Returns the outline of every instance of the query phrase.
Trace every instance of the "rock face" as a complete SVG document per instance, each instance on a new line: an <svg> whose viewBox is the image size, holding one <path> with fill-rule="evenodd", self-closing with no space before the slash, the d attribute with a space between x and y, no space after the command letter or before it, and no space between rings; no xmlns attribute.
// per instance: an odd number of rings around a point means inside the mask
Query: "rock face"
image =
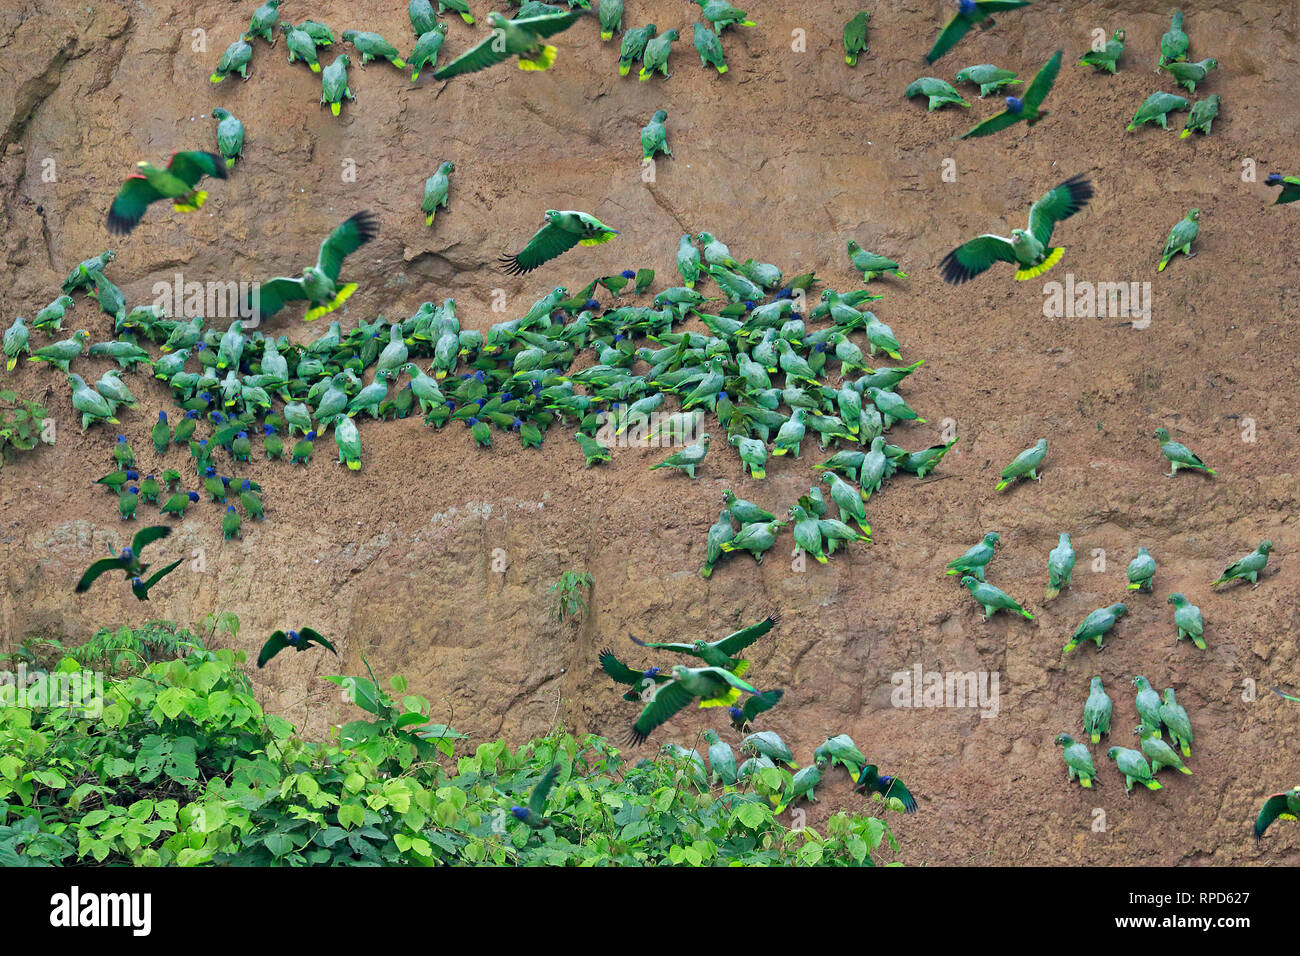
<svg viewBox="0 0 1300 956"><path fill-rule="evenodd" d="M838 34L850 6L819 22L809 4L765 3L754 28L726 32L727 76L700 67L688 39L675 44L671 80L617 79L616 50L586 21L558 38L557 68L544 76L501 67L443 85L378 63L350 70L357 99L335 120L319 104L320 78L258 41L249 82L206 80L221 51L248 24L246 4L8 5L0 22L0 319L35 313L77 261L111 246L119 253L109 272L133 305L152 302L154 282L251 280L297 271L336 222L365 207L381 216L381 236L347 262L358 289L341 320L411 314L421 301L453 297L467 328L520 314L549 287L648 264L670 285L678 236L708 228L738 253L857 288L843 249L849 236L900 261L910 278L882 282L877 312L924 365L902 390L930 424L899 425L890 437L919 449L953 426L962 439L931 479L896 478L867 505L875 541L794 571L789 531L761 567L738 555L699 578L704 539L726 489L781 512L815 481L818 449L771 461L766 483L749 480L732 450L717 446L696 481L648 468L660 451L617 448L612 464L586 470L571 439L554 432L539 453L505 440L482 451L456 426L435 433L416 420L362 424L363 471L336 469L328 439L307 470L258 461L242 472L265 486L267 520L222 543L216 506L199 505L161 550L193 561L141 606L121 586L73 596L76 573L124 536L113 498L89 483L109 469L111 433L78 431L62 376L27 362L1 381L53 409L58 441L0 469L0 623L6 648L32 635L79 642L101 625L165 617L195 624L214 608L238 613L250 654L271 629L309 623L338 642L344 661L318 653L286 656L253 676L265 704L320 735L346 711L321 674L361 671L364 652L380 675L402 673L459 731L521 740L562 720L572 729L622 736L634 715L595 664L606 644L636 665L651 661L625 637L712 637L780 608L782 625L752 650L751 680L787 693L764 726L782 733L802 763L826 736L843 732L921 798L917 816L888 815L908 863L1300 863L1300 830L1281 825L1258 847L1246 834L1262 797L1300 777L1300 709L1268 691L1297 684L1296 477L1297 209L1274 206L1262 177L1291 153L1290 106L1300 92L1295 23L1262 1L1188 15L1194 53L1220 59L1206 92L1224 92L1224 112L1208 138L1122 128L1147 93L1173 84L1150 73L1167 18L1134 1L1012 12L929 69L921 60L938 26L932 4L884 4L872 16L871 53L847 69ZM1134 744L1133 674L1176 689L1197 731L1190 776L1128 799L1099 746L1100 790L1067 786L1055 734L1079 731L1090 676L1100 673L1115 704L1111 744ZM134 160L212 144L219 104L246 124L245 158L196 215L156 207L131 236L111 241L102 225L108 201ZM1096 199L1057 231L1066 260L1040 280L1016 284L1004 270L951 289L934 267L959 240L1020 225L1029 202L1077 171L1094 178ZM952 139L998 104L930 115L900 96L911 79L989 61L1027 78L1058 45L1068 52L1045 122L972 143ZM493 260L526 242L547 208L584 208L622 231L615 243L571 253L526 277L501 276ZM1045 282L1067 280L1151 283L1151 323L1137 329L1124 317L1044 319ZM891 675L922 670L998 673L999 709L893 707ZM990 530L1003 536L988 576L1037 615L986 622L943 565ZM310 14L340 30L362 23L406 49L413 41L400 4L324 2ZM1063 660L1060 648L1088 610L1123 599L1132 607L1100 654L1088 646ZM576 625L551 620L547 587L569 568L593 574L589 613ZM1207 588L1220 569L1267 536L1277 548L1261 587ZM1110 78L1073 65L1093 29L1129 31L1121 73ZM1199 257L1153 271L1167 229L1192 205L1203 210ZM1051 444L1041 481L993 494L997 468L1042 434ZM1166 480L1152 431L1162 423L1219 471ZM1045 608L1046 556L1066 529L1080 555L1072 586ZM1204 610L1208 651L1177 643L1166 594L1179 589ZM141 404L121 421L137 451L168 396L140 375L126 377ZM662 106L674 152L643 182L637 130ZM424 180L444 158L456 162L449 206L428 229L419 210ZM1154 596L1125 592L1123 567L1141 544L1161 563ZM646 748L726 727L724 714L694 711L675 718ZM629 1L626 23L685 27L689 4ZM807 813L810 825L859 800L836 774ZM105 338L112 322L80 301L65 326ZM451 15L444 57L456 55L482 34ZM273 330L305 339L323 332L283 314ZM107 366L82 359L87 379Z"/></svg>

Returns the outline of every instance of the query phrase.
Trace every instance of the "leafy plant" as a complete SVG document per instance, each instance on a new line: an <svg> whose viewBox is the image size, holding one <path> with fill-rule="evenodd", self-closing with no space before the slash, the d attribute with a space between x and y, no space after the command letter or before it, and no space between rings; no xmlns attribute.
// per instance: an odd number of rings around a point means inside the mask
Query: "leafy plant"
<svg viewBox="0 0 1300 956"><path fill-rule="evenodd" d="M52 439L46 439L41 424L48 417L48 412L41 404L20 398L14 391L0 389L0 466L17 451L31 451L41 439L52 443Z"/></svg>
<svg viewBox="0 0 1300 956"><path fill-rule="evenodd" d="M547 591L551 596L550 616L558 622L586 613L587 605L581 592L590 588L593 582L591 575L585 572L565 571L560 577Z"/></svg>
<svg viewBox="0 0 1300 956"><path fill-rule="evenodd" d="M788 829L775 817L763 787L710 789L694 759L665 755L630 766L618 749L598 736L575 737L560 730L513 750L501 740L482 743L469 754L465 736L431 719L429 702L396 676L383 688L367 664L368 677L329 677L363 713L325 742L305 741L288 721L262 711L242 670L243 652L204 649L195 641L171 661L130 657L131 673L105 679L102 711L96 716L66 707L20 707L0 702L0 866L85 864L133 865L614 865L871 865L885 838L897 848L882 819L839 813L828 821L824 835L810 828ZM510 809L527 805L536 782L557 763L561 769L539 828L528 827ZM148 647L154 639L124 628L100 633ZM84 664L68 655L56 670L74 672Z"/></svg>

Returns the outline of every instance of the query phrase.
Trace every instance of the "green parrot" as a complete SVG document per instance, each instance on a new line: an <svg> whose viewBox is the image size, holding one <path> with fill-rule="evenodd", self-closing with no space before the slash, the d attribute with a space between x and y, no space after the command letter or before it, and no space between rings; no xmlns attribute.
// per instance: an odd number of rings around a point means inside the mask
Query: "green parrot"
<svg viewBox="0 0 1300 956"><path fill-rule="evenodd" d="M1093 186L1087 178L1077 175L1056 186L1031 206L1027 230L1013 229L1009 238L993 234L981 235L952 250L941 263L943 278L948 283L961 284L985 271L999 260L1016 265L1015 279L1024 281L1045 273L1063 258L1064 248L1048 246L1056 223L1071 217L1087 205L1093 194Z"/></svg>
<svg viewBox="0 0 1300 956"><path fill-rule="evenodd" d="M911 420L923 424L927 421L919 417L902 398L892 391L888 391L871 386L865 390L867 395L884 418L884 424L886 428L891 427L896 421Z"/></svg>
<svg viewBox="0 0 1300 956"><path fill-rule="evenodd" d="M702 23L695 23L693 33L693 44L701 59L702 67L713 66L719 75L725 74L729 68L725 61L723 46L719 36Z"/></svg>
<svg viewBox="0 0 1300 956"><path fill-rule="evenodd" d="M683 279L684 287L692 290L701 273L701 259L699 251L694 245L690 234L683 234L680 240L676 260L678 270Z"/></svg>
<svg viewBox="0 0 1300 956"><path fill-rule="evenodd" d="M437 23L426 32L419 35L415 46L411 54L406 59L412 70L411 80L416 83L422 70L427 67L436 67L438 56L445 39L448 29L446 23Z"/></svg>
<svg viewBox="0 0 1300 956"><path fill-rule="evenodd" d="M1049 583L1044 600L1049 601L1055 599L1063 588L1069 586L1076 556L1068 533L1060 533L1057 547L1050 552L1048 558L1048 569Z"/></svg>
<svg viewBox="0 0 1300 956"><path fill-rule="evenodd" d="M1020 478L1027 478L1037 481L1041 480L1037 473L1045 457L1047 449L1047 440L1041 437L1035 445L1019 453L1000 473L1000 480L995 487L995 491L1001 491Z"/></svg>
<svg viewBox="0 0 1300 956"><path fill-rule="evenodd" d="M981 582L985 581L986 567L994 556L995 545L1001 540L997 532L988 532L983 537L982 541L971 548L961 556L949 562L946 566L948 575L967 574Z"/></svg>
<svg viewBox="0 0 1300 956"><path fill-rule="evenodd" d="M1263 540L1256 549L1228 566L1220 577L1212 583L1211 588L1235 579L1245 579L1250 581L1254 586L1258 587L1258 575L1263 571L1274 544L1269 540Z"/></svg>
<svg viewBox="0 0 1300 956"><path fill-rule="evenodd" d="M398 69L404 69L407 64L400 56L400 51L378 33L362 31L348 30L341 33L341 41L352 44L361 56L360 66L364 69L366 62L375 59L385 59Z"/></svg>
<svg viewBox="0 0 1300 956"><path fill-rule="evenodd" d="M1028 620L1034 620L1033 615L1024 609L1008 595L996 587L969 575L965 575L960 582L966 587L979 605L983 606L984 614L982 620L986 621L998 611L1003 610L1018 613Z"/></svg>
<svg viewBox="0 0 1300 956"><path fill-rule="evenodd" d="M814 789L822 780L823 763L818 761L802 768L794 773L789 789L783 793L773 794L768 797L773 806L773 812L778 815L782 813L797 801L805 797L811 802L816 802Z"/></svg>
<svg viewBox="0 0 1300 956"><path fill-rule="evenodd" d="M548 209L545 213L545 223L533 236L522 250L516 254L500 257L507 275L526 274L577 245L592 246L607 243L620 234L585 212L568 210L562 211Z"/></svg>
<svg viewBox="0 0 1300 956"><path fill-rule="evenodd" d="M642 59L647 43L655 35L657 28L655 24L647 24L646 26L625 31L621 43L618 65L618 73L620 77L625 76L629 73L633 63Z"/></svg>
<svg viewBox="0 0 1300 956"><path fill-rule="evenodd" d="M1159 708L1159 721L1169 733L1171 739L1179 744L1183 757L1190 757L1190 746L1194 739L1189 718L1186 711L1177 703L1174 688L1167 688L1164 693L1164 699ZM1146 724L1147 718L1143 716L1143 722Z"/></svg>
<svg viewBox="0 0 1300 956"><path fill-rule="evenodd" d="M783 698L783 690L775 690L748 697L743 707L732 706L728 708L732 728L743 734L751 727L754 717L773 708Z"/></svg>
<svg viewBox="0 0 1300 956"><path fill-rule="evenodd" d="M1280 173L1272 172L1267 176L1265 184L1271 186L1280 188L1279 195L1273 204L1287 204L1300 199L1300 177L1292 176L1284 176Z"/></svg>
<svg viewBox="0 0 1300 956"><path fill-rule="evenodd" d="M440 15L449 9L459 14L464 22L469 25L473 25L475 21L469 10L467 0L437 0L438 14Z"/></svg>
<svg viewBox="0 0 1300 956"><path fill-rule="evenodd" d="M1208 58L1195 63L1182 61L1165 64L1162 68L1171 74L1179 85L1194 93L1197 83L1203 82L1208 73L1217 68L1219 62L1214 58Z"/></svg>
<svg viewBox="0 0 1300 956"><path fill-rule="evenodd" d="M779 531L785 526L786 522L774 520L770 522L756 522L744 524L732 540L721 544L721 549L725 553L741 550L749 551L758 564L762 563L764 553L774 547Z"/></svg>
<svg viewBox="0 0 1300 956"><path fill-rule="evenodd" d="M322 23L308 19L297 25L297 29L306 32L312 39L317 47L328 47L334 43L334 35L328 26Z"/></svg>
<svg viewBox="0 0 1300 956"><path fill-rule="evenodd" d="M609 449L593 438L579 431L573 434L585 458L585 468L589 468L592 464L611 460L611 455Z"/></svg>
<svg viewBox="0 0 1300 956"><path fill-rule="evenodd" d="M794 537L796 546L822 564L828 563L828 558L823 549L823 540L818 519L798 504L788 510L794 530Z"/></svg>
<svg viewBox="0 0 1300 956"><path fill-rule="evenodd" d="M739 660L736 656L772 630L780 620L780 613L774 613L758 622L736 631L716 641L710 642L699 639L689 643L674 642L645 642L630 634L629 638L638 646L684 654L698 658L708 666L724 668L739 677L748 669L748 661Z"/></svg>
<svg viewBox="0 0 1300 956"><path fill-rule="evenodd" d="M616 657L612 649L606 648L600 652L598 659L602 670L616 682L632 688L622 695L622 699L632 702L647 700L655 687L672 679L668 675L663 673L659 667L652 667L642 672L629 667Z"/></svg>
<svg viewBox="0 0 1300 956"><path fill-rule="evenodd" d="M1157 568L1156 563L1145 547L1139 547L1137 554L1127 567L1128 589L1152 591L1154 578Z"/></svg>
<svg viewBox="0 0 1300 956"><path fill-rule="evenodd" d="M248 68L253 52L252 46L248 43L249 35L244 35L229 45L223 53L209 78L211 83L219 84L230 74L238 72L243 80L248 81Z"/></svg>
<svg viewBox="0 0 1300 956"><path fill-rule="evenodd" d="M160 510L160 514L169 514L183 519L187 507L191 504L198 502L200 497L195 491L172 494L163 505Z"/></svg>
<svg viewBox="0 0 1300 956"><path fill-rule="evenodd" d="M1092 782L1097 776L1089 750L1085 744L1076 742L1071 736L1065 733L1061 733L1055 739L1056 744L1064 748L1063 754L1067 769L1067 781L1073 781L1077 774L1081 787L1086 788L1092 788Z"/></svg>
<svg viewBox="0 0 1300 956"><path fill-rule="evenodd" d="M268 0L256 9L250 21L249 29L245 35L246 39L261 38L274 47L275 39L274 29L277 21L278 9L282 0Z"/></svg>
<svg viewBox="0 0 1300 956"><path fill-rule="evenodd" d="M720 739L716 732L711 729L707 729L703 732L703 736L708 745L708 754L710 769L710 783L720 782L726 786L733 786L737 781L737 760L731 747Z"/></svg>
<svg viewBox="0 0 1300 956"><path fill-rule="evenodd" d="M1120 617L1128 612L1128 606L1122 603L1118 603L1105 607L1099 608L1089 613L1077 628L1069 642L1063 647L1063 653L1070 653L1087 640L1094 640L1099 651L1102 647L1103 637L1112 629Z"/></svg>
<svg viewBox="0 0 1300 956"><path fill-rule="evenodd" d="M843 44L845 52L845 63L850 66L855 66L859 57L864 54L869 52L869 45L867 41L868 27L871 14L863 10L855 14L845 25L843 29Z"/></svg>
<svg viewBox="0 0 1300 956"><path fill-rule="evenodd" d="M765 443L757 439L753 439L737 434L730 437L729 442L737 448L743 466L749 468L752 478L756 480L762 480L766 478L765 468L767 457L767 449Z"/></svg>
<svg viewBox="0 0 1300 956"><path fill-rule="evenodd" d="M858 775L855 790L864 795L870 793L886 806L896 811L909 814L917 811L918 806L915 799L906 786L895 777L879 774L876 766L868 764L862 768Z"/></svg>
<svg viewBox="0 0 1300 956"><path fill-rule="evenodd" d="M1171 465L1171 472L1165 473L1165 477L1174 477L1180 468L1187 469L1199 470L1211 475L1217 475L1216 471L1210 468L1185 446L1180 443L1172 441L1168 432L1165 428L1161 427L1156 430L1154 437L1161 442L1161 452Z"/></svg>
<svg viewBox="0 0 1300 956"><path fill-rule="evenodd" d="M233 505L228 505L222 519L223 540L230 540L236 537L240 537L240 529L243 521Z"/></svg>
<svg viewBox="0 0 1300 956"><path fill-rule="evenodd" d="M356 97L352 92L348 83L347 68L351 63L349 55L340 53L322 72L322 96L319 104L329 104L333 116L339 116L344 99L355 101Z"/></svg>
<svg viewBox="0 0 1300 956"><path fill-rule="evenodd" d="M144 161L137 163L139 171L126 179L110 207L107 218L107 227L112 234L127 234L137 225L152 202L166 199L173 201L173 208L179 212L192 212L202 207L208 194L195 187L204 176L227 179L226 164L220 155L204 151L175 152L165 169L159 169ZM92 278L100 274L92 272Z"/></svg>
<svg viewBox="0 0 1300 956"><path fill-rule="evenodd" d="M1154 779L1152 772L1141 752L1127 748L1113 746L1107 753L1108 758L1115 760L1118 769L1124 775L1126 784L1126 794L1131 794L1132 787L1134 782L1141 783L1151 790L1157 790L1162 789L1162 785Z"/></svg>
<svg viewBox="0 0 1300 956"><path fill-rule="evenodd" d="M1199 132L1204 135L1208 135L1211 130L1213 120L1217 117L1220 105L1220 96L1216 93L1194 104L1186 121L1185 126L1180 135L1181 140L1187 138L1194 132Z"/></svg>
<svg viewBox="0 0 1300 956"><path fill-rule="evenodd" d="M1157 272L1162 272L1178 252L1182 252L1188 259L1197 255L1191 251L1191 246L1198 236L1199 230L1199 209L1193 208L1171 230L1164 247L1161 258L1157 266Z"/></svg>
<svg viewBox="0 0 1300 956"><path fill-rule="evenodd" d="M1140 106L1125 131L1131 131L1150 122L1158 122L1162 129L1167 129L1167 113L1190 108L1190 101L1185 97L1161 91L1150 95Z"/></svg>
<svg viewBox="0 0 1300 956"><path fill-rule="evenodd" d="M600 24L600 37L602 41L607 41L613 38L614 34L622 31L622 23L624 11L624 5L623 0L600 0L598 11L598 17Z"/></svg>
<svg viewBox="0 0 1300 956"><path fill-rule="evenodd" d="M423 200L421 208L425 215L426 226L431 226L434 221L436 211L439 207L447 209L449 190L449 174L455 170L455 164L449 161L443 161L433 175L426 180Z"/></svg>
<svg viewBox="0 0 1300 956"><path fill-rule="evenodd" d="M959 42L972 27L977 24L983 29L988 29L996 24L991 14L1016 9L1029 5L1030 0L957 0L958 11L943 28L926 57L928 63L934 63Z"/></svg>
<svg viewBox="0 0 1300 956"><path fill-rule="evenodd" d="M1037 73L1022 98L1007 96L1005 100L1007 107L1004 111L980 123L962 135L962 139L985 136L1024 121L1031 127L1048 115L1049 111L1040 108L1052 88L1059 73L1063 51L1058 49Z"/></svg>
<svg viewBox="0 0 1300 956"><path fill-rule="evenodd" d="M744 525L759 523L768 523L777 521L775 515L743 499L738 499L731 490L723 490L723 501L731 516Z"/></svg>
<svg viewBox="0 0 1300 956"><path fill-rule="evenodd" d="M1185 60L1189 45L1189 38L1183 30L1183 14L1180 10L1172 13L1170 29L1162 37L1160 43L1160 57L1158 63L1158 68L1164 66L1170 62Z"/></svg>
<svg viewBox="0 0 1300 956"><path fill-rule="evenodd" d="M66 373L69 371L69 365L72 360L82 356L85 344L89 337L89 333L84 330L78 330L70 338L57 341L29 353L28 362L46 362Z"/></svg>
<svg viewBox="0 0 1300 956"><path fill-rule="evenodd" d="M1106 71L1113 75L1117 72L1117 64L1123 52L1126 33L1123 29L1117 29L1111 39L1105 43L1101 49L1092 48L1081 57L1078 64L1093 66L1095 72Z"/></svg>
<svg viewBox="0 0 1300 956"><path fill-rule="evenodd" d="M661 109L656 111L647 125L640 130L640 138L643 154L643 163L651 161L656 154L671 156L672 152L667 143L667 133L664 123L668 115L666 111Z"/></svg>
<svg viewBox="0 0 1300 956"><path fill-rule="evenodd" d="M33 319L32 329L40 330L51 329L55 331L62 331L62 320L65 316L68 309L72 307L75 301L69 294L62 294L36 314ZM93 278L87 279L92 289L94 288Z"/></svg>
<svg viewBox="0 0 1300 956"><path fill-rule="evenodd" d="M859 490L832 472L823 472L821 480L830 484L831 497L840 510L841 520L853 520L864 534L870 534L870 526L867 521L864 501Z"/></svg>
<svg viewBox="0 0 1300 956"><path fill-rule="evenodd" d="M711 24L716 34L721 35L722 31L730 26L755 26L754 22L750 20L745 12L735 7L725 0L692 0L702 8L702 17Z"/></svg>
<svg viewBox="0 0 1300 956"><path fill-rule="evenodd" d="M541 829L550 825L551 821L544 814L549 795L562 768L559 763L551 765L544 773L533 788L527 807L514 805L509 809L512 815L532 829Z"/></svg>
<svg viewBox="0 0 1300 956"><path fill-rule="evenodd" d="M642 67L638 76L639 81L644 82L649 80L656 70L660 72L666 78L671 75L668 71L668 64L672 43L679 37L679 32L675 29L670 29L647 42L642 58Z"/></svg>
<svg viewBox="0 0 1300 956"><path fill-rule="evenodd" d="M287 46L289 51L288 62L291 64L300 59L315 73L321 73L321 68L316 53L317 45L311 34L287 22L280 22L281 32L285 34Z"/></svg>
<svg viewBox="0 0 1300 956"><path fill-rule="evenodd" d="M1292 821L1300 819L1300 786L1296 786L1289 791L1272 795L1264 803L1254 825L1254 834L1257 839L1261 838L1273 822L1279 819Z"/></svg>
<svg viewBox="0 0 1300 956"><path fill-rule="evenodd" d="M12 371L17 363L19 355L26 351L30 357L31 351L29 344L29 330L25 324L24 316L18 316L3 336L3 352L7 359L6 370Z"/></svg>
<svg viewBox="0 0 1300 956"><path fill-rule="evenodd" d="M1132 684L1138 689L1135 699L1136 710L1141 721L1145 726L1152 729L1156 736L1160 737L1160 729L1163 723L1161 698L1144 676L1139 675L1133 678Z"/></svg>
<svg viewBox="0 0 1300 956"><path fill-rule="evenodd" d="M338 452L338 462L346 462L348 469L353 471L360 470L361 466L360 438L358 429L352 418L344 416L337 420L334 431L334 437Z"/></svg>
<svg viewBox="0 0 1300 956"><path fill-rule="evenodd" d="M660 726L697 699L701 699L701 707L729 706L743 694L758 695L759 691L724 668L713 667L693 668L677 665L672 668L672 679L658 687L631 728L627 740L632 746L639 746Z"/></svg>
<svg viewBox="0 0 1300 956"><path fill-rule="evenodd" d="M81 289L89 289L93 287L92 273L102 273L107 266L115 257L115 251L107 250L99 255L84 260L67 276L62 285L62 292L66 295Z"/></svg>
<svg viewBox="0 0 1300 956"><path fill-rule="evenodd" d="M706 579L710 577L714 567L723 554L722 543L733 541L735 533L730 511L725 508L720 512L718 520L709 529L706 541L706 557L700 573Z"/></svg>
<svg viewBox="0 0 1300 956"><path fill-rule="evenodd" d="M1083 722L1084 730L1088 733L1093 744L1099 743L1102 734L1109 735L1109 726L1113 707L1111 699L1104 690L1101 677L1093 676L1090 682L1090 691L1084 707Z"/></svg>
<svg viewBox="0 0 1300 956"><path fill-rule="evenodd" d="M311 306L303 317L309 322L337 308L350 297L357 287L355 283L341 284L337 282L344 259L377 235L378 219L367 210L355 214L335 228L321 244L316 265L304 268L301 278L276 277L259 284L248 304L257 318L264 321L277 313L289 301L306 300Z"/></svg>
<svg viewBox="0 0 1300 956"><path fill-rule="evenodd" d="M958 92L946 81L939 78L926 76L917 79L910 83L904 92L904 98L913 98L919 96L927 97L928 105L927 112L932 112L948 104L954 104L967 108L971 105L962 98Z"/></svg>
<svg viewBox="0 0 1300 956"><path fill-rule="evenodd" d="M261 668L288 646L300 653L316 645L322 646L338 656L337 651L333 644L312 628L305 627L300 630L277 630L267 640L260 651L257 660L257 668Z"/></svg>
<svg viewBox="0 0 1300 956"><path fill-rule="evenodd" d="M802 408L796 408L789 419L781 425L773 442L772 454L778 458L792 452L796 460L799 458L801 445L806 433L806 410Z"/></svg>
<svg viewBox="0 0 1300 956"><path fill-rule="evenodd" d="M517 20L508 20L499 13L490 13L487 18L492 28L491 33L476 45L434 73L434 78L441 80L478 71L508 60L512 56L518 57L518 69L532 71L549 70L556 60L556 48L542 42L547 38L568 29L582 17L583 11L577 10Z"/></svg>
<svg viewBox="0 0 1300 956"><path fill-rule="evenodd" d="M244 138L244 129L242 123L227 111L221 108L217 108L212 111L211 116L219 120L216 133L218 148L228 168L234 166L237 158L242 157L242 149Z"/></svg>
<svg viewBox="0 0 1300 956"><path fill-rule="evenodd" d="M700 440L696 443L687 446L680 451L669 456L661 462L651 466L649 470L654 470L665 467L677 468L687 473L691 479L695 479L695 468L702 464L707 454L711 437L706 433L701 435Z"/></svg>
<svg viewBox="0 0 1300 956"><path fill-rule="evenodd" d="M120 570L128 581L145 573L151 565L141 563L144 549L150 544L167 537L173 532L169 526L147 526L137 531L132 537L130 546L123 549L119 555L113 557L100 559L92 563L83 574L74 589L76 593L85 593L102 574Z"/></svg>
<svg viewBox="0 0 1300 956"><path fill-rule="evenodd" d="M741 752L763 756L777 763L784 763L792 769L798 766L793 759L793 755L789 748L777 733L770 731L763 731L748 735L741 741Z"/></svg>
<svg viewBox="0 0 1300 956"><path fill-rule="evenodd" d="M980 99L989 94L999 92L1002 88L1012 85L1023 85L1023 81L1019 81L1015 72L998 68L993 64L980 64L959 70L955 76L956 83L968 83L980 87Z"/></svg>
<svg viewBox="0 0 1300 956"><path fill-rule="evenodd" d="M864 282L869 282L882 275L892 274L900 278L906 278L906 273L901 270L896 262L884 256L865 250L854 239L848 239L847 244L848 254L852 265L855 269L862 273Z"/></svg>
<svg viewBox="0 0 1300 956"><path fill-rule="evenodd" d="M1186 767L1175 751L1154 732L1143 724L1139 724L1133 732L1140 738L1141 751L1151 762L1153 778L1163 766L1175 769L1184 774L1191 775L1192 771Z"/></svg>

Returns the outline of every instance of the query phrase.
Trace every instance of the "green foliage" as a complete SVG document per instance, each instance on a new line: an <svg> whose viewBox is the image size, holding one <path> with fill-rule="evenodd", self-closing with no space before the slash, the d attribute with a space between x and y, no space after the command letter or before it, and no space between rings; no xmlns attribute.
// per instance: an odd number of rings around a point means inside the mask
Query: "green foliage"
<svg viewBox="0 0 1300 956"><path fill-rule="evenodd" d="M590 588L593 582L591 575L585 572L565 571L560 577L547 591L552 595L550 613L554 620L561 622L567 618L572 618L587 611L587 605L581 592Z"/></svg>
<svg viewBox="0 0 1300 956"><path fill-rule="evenodd" d="M49 417L46 409L38 403L19 398L14 391L0 389L0 469L13 452L33 450L40 440L46 440L42 432L42 421Z"/></svg>
<svg viewBox="0 0 1300 956"><path fill-rule="evenodd" d="M710 789L694 759L668 756L630 766L615 747L596 735L579 739L560 731L513 750L502 741L485 742L468 753L464 736L430 718L430 703L394 676L386 689L371 677L329 676L362 712L326 743L304 741L288 721L262 711L242 670L243 652L206 649L187 632L148 625L140 630L102 631L79 650L102 654L121 646L158 647L162 632L187 642L170 661L125 655L117 663L134 662L127 675L105 679L102 712L93 717L73 709L17 707L11 698L0 704L0 865L451 865L875 865L872 856L891 835L882 819L840 813L828 820L824 835L810 828L790 831L777 820L763 791L784 782L779 777L753 789ZM536 781L557 762L562 767L539 828L530 828L511 815L512 805L526 806ZM69 655L59 669L75 671L83 664Z"/></svg>

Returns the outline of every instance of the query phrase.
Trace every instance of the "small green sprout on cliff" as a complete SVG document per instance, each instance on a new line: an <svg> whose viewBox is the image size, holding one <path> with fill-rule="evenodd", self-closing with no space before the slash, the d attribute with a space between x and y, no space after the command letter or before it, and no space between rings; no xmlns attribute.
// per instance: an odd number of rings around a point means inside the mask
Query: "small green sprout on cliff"
<svg viewBox="0 0 1300 956"><path fill-rule="evenodd" d="M587 605L581 593L584 589L589 589L593 582L591 575L585 572L565 571L548 591L552 596L550 614L555 621L562 622L567 618L571 619L587 612Z"/></svg>
<svg viewBox="0 0 1300 956"><path fill-rule="evenodd" d="M20 398L12 390L0 390L0 468L12 450L21 451L30 451L42 440L52 444L53 439L45 434L43 423L48 417L48 411L38 403Z"/></svg>

